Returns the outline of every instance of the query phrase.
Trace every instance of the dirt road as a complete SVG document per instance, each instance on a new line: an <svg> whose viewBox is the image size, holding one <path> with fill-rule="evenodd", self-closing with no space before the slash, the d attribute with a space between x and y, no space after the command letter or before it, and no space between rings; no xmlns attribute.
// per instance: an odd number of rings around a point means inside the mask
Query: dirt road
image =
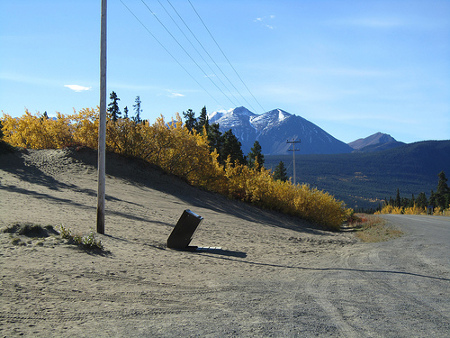
<svg viewBox="0 0 450 338"><path fill-rule="evenodd" d="M329 262L319 263L323 270L318 269L305 279L306 293L313 295L314 302L320 305L321 309L336 327L335 334L358 337L371 336L414 337L447 337L450 332L450 263L449 259L450 247L449 237L450 233L450 218L414 216L398 216L390 215L384 217L390 222L401 228L406 234L402 237L385 243L358 245L344 249L339 257L333 258Z"/></svg>

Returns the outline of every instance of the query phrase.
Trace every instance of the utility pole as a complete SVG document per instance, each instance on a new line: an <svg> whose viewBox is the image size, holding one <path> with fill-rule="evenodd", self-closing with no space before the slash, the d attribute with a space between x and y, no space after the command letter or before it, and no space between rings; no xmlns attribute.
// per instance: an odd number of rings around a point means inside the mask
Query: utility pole
<svg viewBox="0 0 450 338"><path fill-rule="evenodd" d="M98 150L98 189L97 220L97 232L104 235L105 227L105 159L106 137L106 94L107 90L106 86L107 54L106 52L107 48L107 0L101 0L101 42L100 65L100 114L99 127Z"/></svg>
<svg viewBox="0 0 450 338"><path fill-rule="evenodd" d="M294 187L296 184L296 173L295 156L295 152L301 150L294 147L296 143L301 143L301 140L295 140L295 139L292 141L287 140L286 143L288 143L292 144L292 149L287 150L293 152L293 181Z"/></svg>

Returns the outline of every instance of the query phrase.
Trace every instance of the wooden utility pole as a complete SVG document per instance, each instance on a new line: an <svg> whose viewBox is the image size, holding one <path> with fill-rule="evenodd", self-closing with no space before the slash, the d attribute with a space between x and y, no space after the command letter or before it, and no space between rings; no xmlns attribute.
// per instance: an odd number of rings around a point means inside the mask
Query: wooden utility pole
<svg viewBox="0 0 450 338"><path fill-rule="evenodd" d="M105 159L106 137L106 96L107 90L106 86L107 54L106 52L107 48L107 0L101 0L101 42L100 65L100 114L99 127L98 150L98 194L97 217L97 232L104 235L105 227Z"/></svg>
<svg viewBox="0 0 450 338"><path fill-rule="evenodd" d="M292 144L292 149L290 149L288 150L293 152L293 181L294 187L296 184L296 173L295 156L295 152L301 150L294 147L296 143L301 143L301 140L295 140L291 141L287 140L286 143L288 143Z"/></svg>

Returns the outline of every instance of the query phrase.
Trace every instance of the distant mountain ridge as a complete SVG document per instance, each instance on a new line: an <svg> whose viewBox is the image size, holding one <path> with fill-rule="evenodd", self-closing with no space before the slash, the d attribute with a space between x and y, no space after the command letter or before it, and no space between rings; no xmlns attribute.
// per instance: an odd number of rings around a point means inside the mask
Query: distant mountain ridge
<svg viewBox="0 0 450 338"><path fill-rule="evenodd" d="M364 138L362 138L349 143L347 144L351 147L356 151L361 152L371 152L392 149L405 144L394 139L391 135L379 132Z"/></svg>
<svg viewBox="0 0 450 338"><path fill-rule="evenodd" d="M305 119L299 116L291 114L280 109L275 109L260 115L255 114L244 107L239 107L225 112L215 112L209 115L209 119L210 123L219 123L219 128L222 133L230 129L242 144L242 149L245 154L248 153L256 140L260 143L263 153L268 155L281 154L287 154L292 145L285 141L299 140L302 142L295 147L300 149L299 153L304 154L325 154L348 153L352 152L353 148L332 136L316 125Z"/></svg>

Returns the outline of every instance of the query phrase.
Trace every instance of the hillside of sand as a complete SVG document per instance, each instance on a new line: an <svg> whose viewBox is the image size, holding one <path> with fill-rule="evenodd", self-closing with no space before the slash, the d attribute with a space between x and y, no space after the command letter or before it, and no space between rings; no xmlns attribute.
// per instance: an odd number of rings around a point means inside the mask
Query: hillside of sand
<svg viewBox="0 0 450 338"><path fill-rule="evenodd" d="M314 270L351 247L358 245L352 234L327 232L303 220L264 210L195 188L147 163L108 154L107 161L105 235L97 235L106 249L104 253L87 252L69 244L58 236L32 237L0 232L1 291L0 298L0 333L4 336L24 335L29 336L222 336L246 335L250 336L287 335L306 330L317 333L332 333L339 328L329 325L317 306L308 307L301 322L294 318L293 302L308 302L308 297L300 300L295 295L302 286L295 283L297 276ZM88 148L54 150L26 150L0 155L0 226L4 229L13 224L30 224L51 225L56 231L62 225L75 233L86 234L96 227L97 182L96 153ZM166 240L184 209L190 209L204 218L191 244L203 247L221 247L218 251L184 252L167 249Z"/></svg>

